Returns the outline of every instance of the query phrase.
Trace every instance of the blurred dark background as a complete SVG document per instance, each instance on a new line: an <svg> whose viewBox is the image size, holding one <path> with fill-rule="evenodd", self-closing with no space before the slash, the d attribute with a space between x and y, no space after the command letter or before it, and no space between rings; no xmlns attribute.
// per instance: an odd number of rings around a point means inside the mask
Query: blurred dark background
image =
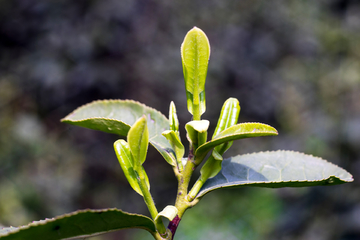
<svg viewBox="0 0 360 240"><path fill-rule="evenodd" d="M204 197L200 204L187 212L176 234L177 239L310 240L360 240L360 0L281 1L251 0L226 1L214 0L203 1L195 0L172 1L160 0L6 0L0 2L0 224L4 226L16 226L80 209L116 207L129 212L137 212L149 215L141 197L132 190L121 171L112 148L116 136L64 124L59 121L77 107L94 100L103 99L134 99L159 110L167 116L170 100L176 103L182 129L192 116L187 112L180 54L180 46L187 31L196 26L204 30L208 36L212 49L206 86L207 110L203 117L210 120L213 132L222 103L229 97L238 97L242 108L239 122L251 121L267 123L277 128L280 136L236 141L227 156L251 152L282 149L298 151L319 156L344 168L354 175L355 181L350 184L328 187L270 189L244 188L214 192ZM151 190L159 209L175 201L176 183L171 168L153 148L145 164L151 183ZM138 239L152 239L144 230L126 230L91 238L91 240Z"/></svg>

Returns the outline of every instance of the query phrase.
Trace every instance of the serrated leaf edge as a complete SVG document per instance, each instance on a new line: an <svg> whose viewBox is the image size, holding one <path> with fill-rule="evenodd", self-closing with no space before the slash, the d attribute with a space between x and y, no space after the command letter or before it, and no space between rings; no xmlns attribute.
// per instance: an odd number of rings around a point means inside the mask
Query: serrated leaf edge
<svg viewBox="0 0 360 240"><path fill-rule="evenodd" d="M82 109L90 106L91 105L98 103L109 103L107 102L114 103L118 102L127 103L133 103L138 104L155 112L156 112L161 115L167 120L168 120L166 116L162 113L156 109L146 105L140 102L134 100L124 99L126 100L120 99L107 99L103 100L96 100L89 103L83 105L77 108L59 121L64 122L69 121L73 122L77 122L85 120L84 119L80 120L73 120L67 119L69 116L74 114ZM100 119L115 120L121 122L122 122L127 125L130 126L122 121L112 118L96 117L93 117L89 118L85 118L88 119Z"/></svg>
<svg viewBox="0 0 360 240"><path fill-rule="evenodd" d="M200 190L196 198L200 198L207 194L208 193L214 190L233 186L237 186L240 187L249 185L254 184L259 184L264 183L268 184L275 183L291 183L312 182L320 182L331 178L335 178L344 182L353 182L354 180L353 176L347 171L343 168L324 159L320 157L314 156L312 154L308 154L301 152L289 150L277 150L275 151L261 151L259 152L249 153L233 156L234 157L241 156L245 156L262 153L271 153L286 152L299 154L305 156L309 156L323 161L330 165L337 167L346 172L350 175L351 179L341 179L337 176L331 175L327 178L326 178L319 180L309 180L299 181L301 180L295 181L259 181L248 183L244 183L240 185L235 183L240 181L238 181L232 182L228 184L224 184L220 187L212 188L208 188L208 189L204 191Z"/></svg>
<svg viewBox="0 0 360 240"><path fill-rule="evenodd" d="M300 183L304 182L311 183L319 182L327 180L331 178L335 178L344 182L351 182L354 180L349 181L341 179L338 177L331 175L328 178L320 180L313 181L309 180L303 181L297 180L299 181L278 181L280 182L274 181L270 181L264 182L266 181L260 181L248 183L236 184L237 183L241 181L236 181L229 183L221 184L223 185L219 187L209 188L205 190L200 190L196 198L200 198L207 194L208 193L218 189L226 188L234 186L235 187L244 187L248 185L258 184L262 184L262 183L266 184L277 183Z"/></svg>
<svg viewBox="0 0 360 240"><path fill-rule="evenodd" d="M234 157L239 156L243 156L256 154L263 153L268 153L285 152L294 153L299 154L305 156L310 156L317 159L321 160L331 165L341 169L347 172L345 169L335 164L324 159L323 158L302 152L290 150L277 150L273 151L267 150L269 151L264 151L249 153L233 156ZM349 173L351 175L352 179L350 182L354 181L353 180L353 176ZM288 182L292 182L292 181L288 181ZM309 182L311 181L307 181L305 182ZM297 182L295 181L293 181L293 182ZM323 180L325 180L324 178ZM301 182L303 182L302 180ZM315 180L314 182L316 182Z"/></svg>
<svg viewBox="0 0 360 240"><path fill-rule="evenodd" d="M132 126L118 119L113 118L97 117L84 118L79 120L75 120L69 119L69 117L82 109L90 106L97 103L108 103L106 102L114 103L118 102L125 103L133 103L141 105L143 107L153 111L165 118L168 122L169 121L166 116L156 109L148 106L140 102L134 100L124 99L126 100L120 99L107 99L103 100L96 100L92 102L83 105L77 108L59 121L64 122L70 122L68 123L75 122L73 123L80 122L86 120L92 120L97 119L110 120L118 122L120 122L130 128ZM150 143L154 146L157 151L162 155L162 154L155 145L159 146L161 146L152 141L154 138L158 136L158 134L149 138ZM171 162L175 161L175 157L174 157L170 154L167 155L174 161ZM168 163L172 165L174 166L174 163Z"/></svg>
<svg viewBox="0 0 360 240"><path fill-rule="evenodd" d="M219 139L221 138L216 138L217 136L222 134L222 132L226 131L230 128L234 127L238 125L242 125L257 124L263 125L274 129L278 135L278 131L275 128L270 125L258 122L245 122L243 123L238 123L230 127L225 129L217 135L215 136L214 137L212 140ZM248 133L252 133L250 132L245 132Z"/></svg>

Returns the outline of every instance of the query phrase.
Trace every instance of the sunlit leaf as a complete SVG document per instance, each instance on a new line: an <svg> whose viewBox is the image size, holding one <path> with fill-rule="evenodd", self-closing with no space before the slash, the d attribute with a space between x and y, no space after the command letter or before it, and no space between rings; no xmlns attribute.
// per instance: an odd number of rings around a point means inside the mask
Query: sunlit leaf
<svg viewBox="0 0 360 240"><path fill-rule="evenodd" d="M217 135L210 141L200 146L197 150L195 154L197 158L203 159L208 152L213 148L221 144L231 141L239 139L254 137L265 136L272 136L278 134L275 128L265 124L257 123L241 123L228 128Z"/></svg>
<svg viewBox="0 0 360 240"><path fill-rule="evenodd" d="M139 168L140 170L140 166L145 162L146 158L149 141L149 134L147 125L147 121L145 116L143 116L134 123L128 132L127 141L129 145L132 155L134 159L134 167L135 169Z"/></svg>
<svg viewBox="0 0 360 240"><path fill-rule="evenodd" d="M179 129L179 123L178 116L177 116L175 103L172 101L171 101L169 109L169 122L170 130L174 131L174 132L178 133Z"/></svg>
<svg viewBox="0 0 360 240"><path fill-rule="evenodd" d="M134 169L134 162L133 157L131 153L129 145L124 139L117 140L114 144L114 149L119 162L124 174L132 188L139 194L143 196L143 194L138 182L137 175ZM150 189L150 185L148 177L143 167L141 166L142 167L138 169L138 171L142 171L142 175L145 176L145 180L149 189Z"/></svg>
<svg viewBox="0 0 360 240"><path fill-rule="evenodd" d="M166 139L162 134L162 132L169 129L169 121L165 116L156 110L138 102L130 100L103 100L99 101L95 101L78 108L63 119L61 121L71 124L92 129L115 134L122 136L126 136L130 128L138 119L144 115L147 117L147 123L149 131L149 142L159 151L169 164L176 166L175 153Z"/></svg>
<svg viewBox="0 0 360 240"><path fill-rule="evenodd" d="M296 152L288 151L276 151L272 152L263 152L251 154L236 156L222 161L222 169L215 177L207 180L196 197L201 197L211 191L222 188L229 187L249 186L275 188L286 187L301 187L323 185L331 185L340 184L353 181L353 176L343 169L320 158Z"/></svg>
<svg viewBox="0 0 360 240"><path fill-rule="evenodd" d="M188 109L190 113L194 114L196 107L200 115L205 112L206 107L205 98L205 84L210 54L210 45L208 39L206 35L200 28L195 27L187 33L181 46L181 55L184 75ZM195 118L196 121L201 119Z"/></svg>
<svg viewBox="0 0 360 240"><path fill-rule="evenodd" d="M184 155L185 151L185 149L180 139L179 134L172 130L167 130L162 133L167 139L171 145L175 152L178 165L181 171L182 169L182 165L181 160Z"/></svg>

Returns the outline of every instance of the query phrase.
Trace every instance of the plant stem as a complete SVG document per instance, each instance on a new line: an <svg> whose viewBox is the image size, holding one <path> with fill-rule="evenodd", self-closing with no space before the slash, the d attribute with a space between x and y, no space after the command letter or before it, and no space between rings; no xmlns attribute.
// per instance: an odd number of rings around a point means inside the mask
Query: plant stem
<svg viewBox="0 0 360 240"><path fill-rule="evenodd" d="M144 175L143 176L142 171L136 171L141 174L139 174L137 179L141 190L142 191L144 200L152 217L153 220L155 220L158 214L158 212L150 192L147 186ZM162 235L166 233L166 229L162 221L162 218L160 217L155 221L155 225L158 232Z"/></svg>
<svg viewBox="0 0 360 240"><path fill-rule="evenodd" d="M194 102L193 107L193 120L200 120L201 118L200 111L200 107L199 103L195 104Z"/></svg>
<svg viewBox="0 0 360 240"><path fill-rule="evenodd" d="M192 207L199 202L198 201L197 199L193 201L188 201L188 189L190 180L193 173L197 165L195 162L194 149L194 145L190 144L190 148L188 158L186 163L182 172L177 172L178 186L177 196L175 204L176 209L177 208L178 212L177 216L171 221L170 222L168 226L168 230L170 230L172 234L172 240L173 238L179 223L184 213L188 208Z"/></svg>
<svg viewBox="0 0 360 240"><path fill-rule="evenodd" d="M195 199L196 196L199 192L201 188L205 182L204 180L203 182L200 176L199 178L193 186L188 195L187 199L190 203L191 202Z"/></svg>
<svg viewBox="0 0 360 240"><path fill-rule="evenodd" d="M164 237L159 234L159 232L156 232L152 234L155 239L158 240L170 240L174 239L172 237L171 231L169 229L169 233L168 235Z"/></svg>
<svg viewBox="0 0 360 240"><path fill-rule="evenodd" d="M180 219L177 215L173 220L169 222L169 224L167 228L171 231L172 235L172 238L170 239L173 239L178 226L181 219L181 217Z"/></svg>
<svg viewBox="0 0 360 240"><path fill-rule="evenodd" d="M184 170L180 175L179 179L178 180L178 189L177 198L175 204L175 206L178 210L178 217L181 218L186 209L192 206L192 205L187 199L187 195L189 183L191 178L192 174L196 167L194 160L193 149L190 149L188 160L185 166Z"/></svg>
<svg viewBox="0 0 360 240"><path fill-rule="evenodd" d="M214 159L213 155L210 155L206 162L203 166L201 170L201 175L193 186L188 195L188 201L193 201L196 196L197 195L204 184L213 172L213 168L216 160Z"/></svg>

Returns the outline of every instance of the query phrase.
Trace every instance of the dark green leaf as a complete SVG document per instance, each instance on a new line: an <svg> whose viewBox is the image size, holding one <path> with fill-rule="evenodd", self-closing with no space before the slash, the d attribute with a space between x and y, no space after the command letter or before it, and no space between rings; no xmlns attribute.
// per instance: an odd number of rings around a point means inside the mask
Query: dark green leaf
<svg viewBox="0 0 360 240"><path fill-rule="evenodd" d="M154 109L137 102L129 100L103 100L99 101L95 101L80 107L63 119L61 121L71 124L92 129L124 136L126 136L130 128L135 122L137 120L144 115L147 117L147 121L149 132L150 143L159 151L169 164L176 166L175 154L165 137L162 136L162 132L169 129L169 120L162 114Z"/></svg>
<svg viewBox="0 0 360 240"><path fill-rule="evenodd" d="M117 209L105 209L101 210L83 210L59 216L55 218L34 222L28 225L17 228L13 228L11 231L6 233L0 232L0 240L50 240L67 239L77 237L88 237L121 229L130 228L140 228L148 231L152 234L155 234L155 226L153 221L148 217L141 215L127 213Z"/></svg>
<svg viewBox="0 0 360 240"><path fill-rule="evenodd" d="M353 181L353 176L343 169L320 158L296 152L288 151L277 151L273 152L263 152L237 156L223 160L221 172L213 178L207 180L197 196L201 197L207 193L216 189L227 187L232 187L249 186L275 188L286 187L301 187L323 185L334 185Z"/></svg>

